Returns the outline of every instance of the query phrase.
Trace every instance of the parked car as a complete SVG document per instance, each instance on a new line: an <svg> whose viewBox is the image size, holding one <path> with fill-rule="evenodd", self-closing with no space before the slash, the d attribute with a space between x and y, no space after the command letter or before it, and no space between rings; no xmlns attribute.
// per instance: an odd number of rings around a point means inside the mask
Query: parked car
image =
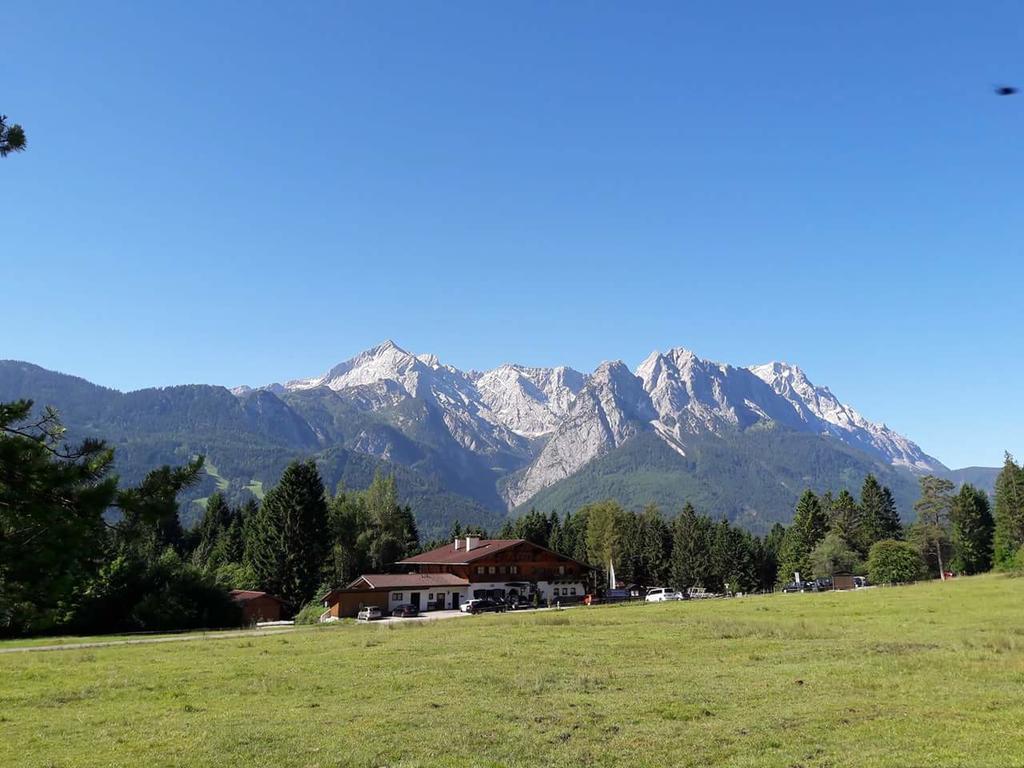
<svg viewBox="0 0 1024 768"><path fill-rule="evenodd" d="M464 613L471 613L473 605L481 600L483 598L473 598L469 600L460 604L459 610Z"/></svg>
<svg viewBox="0 0 1024 768"><path fill-rule="evenodd" d="M793 581L786 584L782 589L782 593L797 593L802 591L803 586L803 582L797 582Z"/></svg>
<svg viewBox="0 0 1024 768"><path fill-rule="evenodd" d="M417 617L419 614L419 610L415 605L409 604L402 604L395 607L392 611L392 616L396 617L409 618Z"/></svg>
<svg viewBox="0 0 1024 768"><path fill-rule="evenodd" d="M854 576L853 579L855 588L859 589L871 586L867 578L863 576Z"/></svg>
<svg viewBox="0 0 1024 768"><path fill-rule="evenodd" d="M665 587L649 589L645 597L645 602L653 602L676 601L685 600L686 598L681 592Z"/></svg>
<svg viewBox="0 0 1024 768"><path fill-rule="evenodd" d="M357 621L368 621L383 619L383 613L380 607L376 606L367 606L358 612L357 617Z"/></svg>
<svg viewBox="0 0 1024 768"><path fill-rule="evenodd" d="M533 606L533 602L523 595L515 595L507 598L505 600L506 605L509 610L516 610L530 608Z"/></svg>
<svg viewBox="0 0 1024 768"><path fill-rule="evenodd" d="M833 589L833 583L832 578L828 577L816 579L816 584L818 588L818 591L825 591Z"/></svg>
<svg viewBox="0 0 1024 768"><path fill-rule="evenodd" d="M471 600L470 606L467 612L471 614L476 614L488 612L504 612L506 609L505 603L487 598Z"/></svg>

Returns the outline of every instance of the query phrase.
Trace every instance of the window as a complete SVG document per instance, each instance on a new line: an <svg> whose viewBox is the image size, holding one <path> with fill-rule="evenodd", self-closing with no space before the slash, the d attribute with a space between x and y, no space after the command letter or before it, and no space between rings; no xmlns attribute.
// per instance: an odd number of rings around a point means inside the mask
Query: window
<svg viewBox="0 0 1024 768"><path fill-rule="evenodd" d="M476 571L477 575L481 575L485 573L485 569L484 566L477 566Z"/></svg>
<svg viewBox="0 0 1024 768"><path fill-rule="evenodd" d="M499 567L499 573L504 574L506 573L506 565L505 567L504 565Z"/></svg>
<svg viewBox="0 0 1024 768"><path fill-rule="evenodd" d="M558 569L559 576L560 575L564 575L565 573L565 567L564 565L560 565Z"/></svg>
<svg viewBox="0 0 1024 768"><path fill-rule="evenodd" d="M574 596L578 593L577 592L576 587L571 587L570 590L570 594Z"/></svg>
<svg viewBox="0 0 1024 768"><path fill-rule="evenodd" d="M392 600L395 601L402 601L403 599L403 593L399 592L396 592L392 593Z"/></svg>
<svg viewBox="0 0 1024 768"><path fill-rule="evenodd" d="M512 574L518 574L518 566L516 565L511 565L509 568L509 572Z"/></svg>
<svg viewBox="0 0 1024 768"><path fill-rule="evenodd" d="M488 573L491 574L495 574L496 571L496 567L492 565L488 567Z"/></svg>
<svg viewBox="0 0 1024 768"><path fill-rule="evenodd" d="M434 594L432 593L428 593L428 600L433 601L434 599Z"/></svg>

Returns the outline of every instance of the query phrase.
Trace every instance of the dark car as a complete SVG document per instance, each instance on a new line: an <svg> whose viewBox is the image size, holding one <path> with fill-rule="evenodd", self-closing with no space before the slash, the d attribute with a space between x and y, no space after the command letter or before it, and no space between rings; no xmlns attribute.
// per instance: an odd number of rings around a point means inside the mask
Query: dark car
<svg viewBox="0 0 1024 768"><path fill-rule="evenodd" d="M402 604L395 607L392 611L392 616L396 617L409 618L417 617L419 614L419 610L415 605L409 604Z"/></svg>
<svg viewBox="0 0 1024 768"><path fill-rule="evenodd" d="M476 614L488 612L503 612L507 609L504 603L489 598L485 598L474 602L470 606L468 612L472 614Z"/></svg>
<svg viewBox="0 0 1024 768"><path fill-rule="evenodd" d="M819 591L827 591L833 589L833 582L831 577L826 577L815 580Z"/></svg>
<svg viewBox="0 0 1024 768"><path fill-rule="evenodd" d="M799 582L790 582L782 588L782 592L787 593L797 593L802 591L803 584Z"/></svg>
<svg viewBox="0 0 1024 768"><path fill-rule="evenodd" d="M533 607L533 602L523 595L513 595L505 599L505 604L509 610L516 610L529 608Z"/></svg>

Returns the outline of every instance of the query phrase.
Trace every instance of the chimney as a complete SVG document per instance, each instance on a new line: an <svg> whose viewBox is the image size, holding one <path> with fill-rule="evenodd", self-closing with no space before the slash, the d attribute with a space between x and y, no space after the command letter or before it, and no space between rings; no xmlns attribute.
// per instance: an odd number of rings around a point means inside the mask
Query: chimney
<svg viewBox="0 0 1024 768"><path fill-rule="evenodd" d="M462 543L462 539L460 537L456 537L454 540L453 544L454 550L459 551L461 548Z"/></svg>
<svg viewBox="0 0 1024 768"><path fill-rule="evenodd" d="M465 536L465 545L466 551L472 550L479 546L480 542L480 538L476 536Z"/></svg>

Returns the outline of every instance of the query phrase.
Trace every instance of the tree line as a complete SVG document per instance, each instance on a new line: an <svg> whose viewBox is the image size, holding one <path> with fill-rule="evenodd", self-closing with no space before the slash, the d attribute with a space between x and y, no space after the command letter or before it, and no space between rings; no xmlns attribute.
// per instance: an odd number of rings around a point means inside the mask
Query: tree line
<svg viewBox="0 0 1024 768"><path fill-rule="evenodd" d="M554 512L546 515L535 510L505 524L498 533L498 538L523 538L590 565L595 569L598 589L608 584L608 565L614 566L616 578L626 584L643 586L668 585L684 590L694 586L702 586L712 591L747 592L770 589L776 581L779 543L783 526L777 526L764 538L757 537L723 519L718 521L699 513L688 502L675 517L668 519L656 505L648 505L641 513L627 511L614 499L586 505L563 518Z"/></svg>
<svg viewBox="0 0 1024 768"><path fill-rule="evenodd" d="M966 482L958 490L952 481L930 475L920 478L920 497L914 506L915 521L905 527L891 491L870 474L865 477L858 496L846 490L818 494L807 488L798 500L790 526L774 525L763 538L722 521L697 513L689 502L670 520L653 504L638 514L626 511L614 500L590 504L565 517L533 511L506 523L497 535L503 538L524 538L597 567L599 584L606 583L607 565L612 562L621 580L643 586L666 585L683 590L696 585L718 593L726 588L737 593L771 589L800 575L803 581L843 573L867 575L876 583L910 582L927 576L944 578L949 571L968 576L996 569L1024 572L1024 469L1008 453L995 485L994 506L984 491Z"/></svg>
<svg viewBox="0 0 1024 768"><path fill-rule="evenodd" d="M378 474L367 489L327 492L314 462L292 462L264 498L231 507L218 492L209 497L198 526L183 530L177 495L196 482L204 467L201 456L180 467L160 466L136 485L123 487L114 471L114 452L104 441L91 439L68 446L58 415L49 408L34 416L31 401L0 404L0 634L120 631L225 626L239 623L238 609L228 596L229 589L258 589L278 595L296 609L365 572L384 571L400 559L467 533L488 536L482 529L455 524L448 539L421 543L412 508L399 502L394 478ZM890 491L869 474L858 494L803 492L790 526L775 525L763 538L685 505L671 518L653 505L634 513L611 500L592 503L565 515L533 511L508 522L495 534L502 538L523 538L594 566L597 586L607 585L609 563L626 584L748 592L769 589L799 572L807 578L841 572L866 573L878 582L910 581L928 574L979 573L995 568L1024 570L1024 469L1007 455L995 487L994 504L982 490L933 476L922 477L915 522L904 527Z"/></svg>
<svg viewBox="0 0 1024 768"><path fill-rule="evenodd" d="M417 550L419 541L412 509L398 503L394 479L378 475L364 492L341 490L329 498L313 462L294 462L260 503L253 499L233 509L216 493L209 498L200 523L191 530L182 529L178 495L199 480L204 462L200 456L181 467L162 466L149 473L138 485L123 487L114 470L114 450L101 440L88 439L72 446L65 441L65 427L51 408L33 416L33 402L0 403L0 636L59 632L90 633L231 626L240 624L239 610L228 590L251 588L272 592L296 608L307 603L323 588L346 583L363 571L379 570Z"/></svg>
<svg viewBox="0 0 1024 768"><path fill-rule="evenodd" d="M218 492L208 498L205 511L197 526L191 556L194 565L218 582L235 588L258 589L277 595L293 606L302 606L321 593L347 583L362 573L386 569L394 562L419 551L419 538L412 508L398 502L395 478L378 473L365 491L341 490L329 497L314 461L292 462L260 504L254 499L232 509Z"/></svg>

